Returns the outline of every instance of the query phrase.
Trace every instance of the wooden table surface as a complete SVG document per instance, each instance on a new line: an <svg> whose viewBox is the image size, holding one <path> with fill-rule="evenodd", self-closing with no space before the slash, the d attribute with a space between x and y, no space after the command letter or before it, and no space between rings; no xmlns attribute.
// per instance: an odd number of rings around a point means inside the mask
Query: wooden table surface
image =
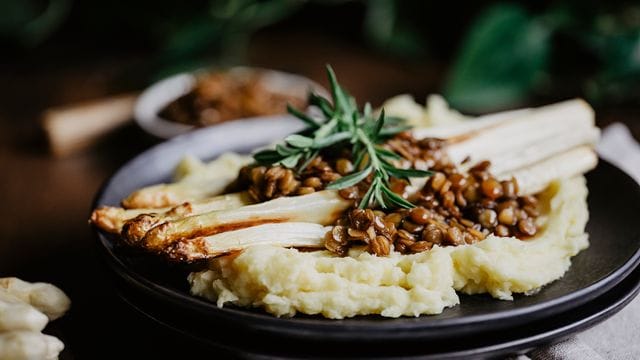
<svg viewBox="0 0 640 360"><path fill-rule="evenodd" d="M90 150L65 158L54 158L48 154L39 123L39 114L48 107L139 89L140 85L121 80L122 70L144 63L145 55L49 51L54 55L43 60L49 49L37 55L12 59L0 65L0 134L0 202L0 276L17 276L26 280L51 282L62 288L72 299L72 310L63 318L50 325L45 331L59 337L67 344L62 359L119 358L136 354L145 356L196 355L206 350L148 320L122 302L117 295L94 246L95 242L87 222L93 198L103 181L126 161L158 142L131 124L110 135ZM375 54L368 50L315 34L314 46L308 46L308 34L293 35L281 33L257 38L252 45L249 57L250 64L300 73L324 84L324 63L331 63L336 70L342 83L361 101L368 100L375 104L392 95L408 92L421 99L438 88L445 69L441 65L405 62ZM640 120L634 118L636 111L623 109L598 118L600 125L619 120L628 123L636 136L640 138ZM295 56L284 56L294 44L298 49Z"/></svg>

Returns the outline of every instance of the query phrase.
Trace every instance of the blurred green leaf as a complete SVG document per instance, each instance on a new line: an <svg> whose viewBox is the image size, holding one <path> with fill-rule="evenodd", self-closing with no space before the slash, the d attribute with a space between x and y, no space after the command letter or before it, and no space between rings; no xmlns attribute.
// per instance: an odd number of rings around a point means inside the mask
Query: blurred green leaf
<svg viewBox="0 0 640 360"><path fill-rule="evenodd" d="M527 14L520 6L503 4L498 4L483 12L472 26L463 44L458 58L454 65L444 91L446 97L455 107L469 111L481 111L507 107L523 101L547 66L550 49L550 40L551 28L544 22Z"/></svg>
<svg viewBox="0 0 640 360"><path fill-rule="evenodd" d="M591 31L581 34L582 41L601 62L600 70L586 83L586 92L589 99L600 102L607 101L622 101L634 99L640 99L638 92L640 88L640 23L630 23L624 19L622 15L601 14L595 19L595 23ZM627 14L634 11L634 8L627 9ZM636 15L640 15L640 9L636 9Z"/></svg>
<svg viewBox="0 0 640 360"><path fill-rule="evenodd" d="M265 1L247 0L228 0L224 1L211 1L210 12L214 20L227 20L234 24L238 27L246 29L258 29L272 24L284 18L299 8L306 1L302 0L269 0Z"/></svg>
<svg viewBox="0 0 640 360"><path fill-rule="evenodd" d="M394 53L406 56L421 56L426 52L425 45L425 41L415 29L410 28L411 19L415 19L416 15L409 18L403 18L400 12L399 5L404 4L393 0L370 0L365 2L367 6L364 21L364 32L370 42L375 46L390 53Z"/></svg>
<svg viewBox="0 0 640 360"><path fill-rule="evenodd" d="M29 0L2 0L0 3L0 35L9 38L16 40L24 46L32 47L39 44L53 34L63 22L67 16L71 6L71 0L49 0L44 2Z"/></svg>
<svg viewBox="0 0 640 360"><path fill-rule="evenodd" d="M24 24L37 16L37 10L34 3L30 1L18 0L5 0L0 2L0 34L8 34L16 30L21 29Z"/></svg>
<svg viewBox="0 0 640 360"><path fill-rule="evenodd" d="M179 28L168 37L164 49L165 56L176 58L190 57L208 47L212 50L213 45L220 41L223 29L222 24L212 21L207 17L194 18L188 25Z"/></svg>
<svg viewBox="0 0 640 360"><path fill-rule="evenodd" d="M229 0L215 1L209 1L208 9L180 24L176 28L166 40L161 51L161 62L166 64L159 73L163 75L177 71L191 70L204 65L234 63L243 61L251 35L259 29L272 24L291 14L304 4L304 0Z"/></svg>

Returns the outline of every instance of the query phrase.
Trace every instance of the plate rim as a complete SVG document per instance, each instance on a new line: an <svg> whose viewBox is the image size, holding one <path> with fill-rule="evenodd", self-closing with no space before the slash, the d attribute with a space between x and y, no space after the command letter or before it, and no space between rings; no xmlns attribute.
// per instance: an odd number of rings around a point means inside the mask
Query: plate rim
<svg viewBox="0 0 640 360"><path fill-rule="evenodd" d="M544 329L535 331L524 337L513 338L477 347L472 346L448 351L422 354L381 357L381 359L449 359L487 357L509 354L526 352L538 346L553 344L561 341L576 333L586 330L612 317L640 295L640 266L637 266L630 276L636 276L635 280L627 278L611 289L586 303L579 306L577 312L573 310L568 310L579 314L576 321L566 321L557 326L548 326ZM260 358L272 355L254 351L248 353L242 349L229 344L217 342L176 326L169 321L163 320L154 314L150 313L130 299L124 292L118 292L122 299L130 306L140 313L170 330L176 331L197 341L220 347L224 350L239 356ZM285 358L315 358L298 354ZM608 296L615 296L612 300L608 300L605 305L603 298ZM549 319L544 318L536 321L543 322ZM568 314L564 312L557 315L561 316ZM597 310L593 311L592 306L596 306Z"/></svg>

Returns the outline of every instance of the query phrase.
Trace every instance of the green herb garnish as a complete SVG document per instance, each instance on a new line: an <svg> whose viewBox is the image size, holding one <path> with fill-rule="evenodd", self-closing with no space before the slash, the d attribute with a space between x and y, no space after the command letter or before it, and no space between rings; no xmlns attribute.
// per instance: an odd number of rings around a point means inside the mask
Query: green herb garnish
<svg viewBox="0 0 640 360"><path fill-rule="evenodd" d="M340 86L331 67L327 67L333 102L315 93L310 94L309 103L319 108L324 119L315 119L289 105L287 111L307 124L308 128L298 134L292 134L284 139L284 144L278 144L274 150L264 150L253 155L256 162L262 165L271 165L275 164L301 172L322 149L341 144L351 144L355 171L329 184L325 189L336 190L354 186L373 174L370 186L358 205L359 208L366 208L373 202L384 208L395 207L411 209L414 205L390 189L389 184L391 177L406 179L410 177L420 177L429 176L433 172L414 169L404 169L396 167L391 162L403 158L398 154L379 145L390 137L411 128L401 123L399 118L385 117L383 109L377 119L373 116L371 104L366 103L361 114L354 99Z"/></svg>

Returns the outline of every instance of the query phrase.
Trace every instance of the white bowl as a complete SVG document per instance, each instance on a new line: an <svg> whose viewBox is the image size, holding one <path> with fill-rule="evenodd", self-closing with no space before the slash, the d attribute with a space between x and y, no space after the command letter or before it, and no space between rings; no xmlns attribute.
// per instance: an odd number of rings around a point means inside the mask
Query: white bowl
<svg viewBox="0 0 640 360"><path fill-rule="evenodd" d="M191 131L197 127L168 120L160 116L160 112L173 101L190 92L196 84L197 75L205 70L189 73L180 73L162 80L150 86L139 96L134 109L134 118L138 125L145 131L157 137L167 139ZM301 98L306 100L307 95L310 90L326 96L327 92L323 87L306 77L274 70L249 67L233 67L224 71L240 76L245 76L259 72L262 85L269 91ZM283 117L281 115L274 115L274 117ZM267 118L271 116L261 116Z"/></svg>

